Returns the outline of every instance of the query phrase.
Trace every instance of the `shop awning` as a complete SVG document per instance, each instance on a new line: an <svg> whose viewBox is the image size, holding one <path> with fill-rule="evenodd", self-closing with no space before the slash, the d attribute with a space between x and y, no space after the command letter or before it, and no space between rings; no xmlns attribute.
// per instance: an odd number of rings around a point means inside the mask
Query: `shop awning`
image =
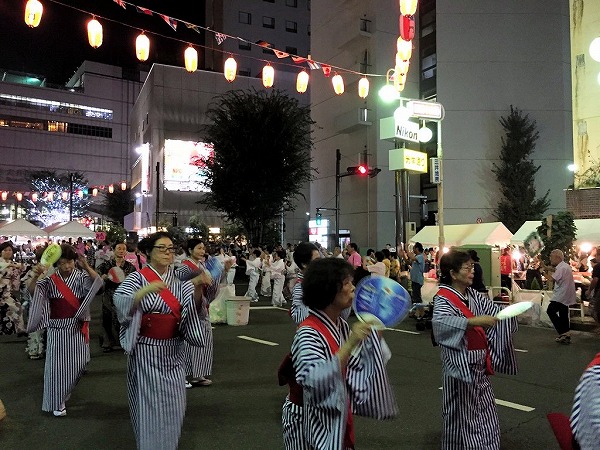
<svg viewBox="0 0 600 450"><path fill-rule="evenodd" d="M444 225L444 231L445 245L448 247L456 246L475 245L493 245L504 246L509 244L511 240L512 234L501 222L490 222L492 223L470 224ZM439 241L439 226L424 226L414 237L409 240L410 243L420 242L425 246L437 246Z"/></svg>
<svg viewBox="0 0 600 450"><path fill-rule="evenodd" d="M593 219L577 219L573 221L577 229L576 232L576 239L575 243L579 244L584 243L589 243L595 245L600 244L600 219L597 218ZM542 220L538 221L526 221L517 231L511 239L511 243L517 245L523 245L524 240L542 224ZM544 236L540 237L544 240Z"/></svg>

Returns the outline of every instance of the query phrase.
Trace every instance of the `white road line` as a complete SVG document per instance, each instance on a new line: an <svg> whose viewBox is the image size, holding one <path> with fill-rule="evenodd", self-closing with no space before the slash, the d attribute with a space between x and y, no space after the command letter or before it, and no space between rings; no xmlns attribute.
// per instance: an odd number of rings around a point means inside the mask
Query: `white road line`
<svg viewBox="0 0 600 450"><path fill-rule="evenodd" d="M385 328L385 330L389 331L393 331L398 332L410 334L417 335L421 334L422 333L411 331L399 329L389 328Z"/></svg>
<svg viewBox="0 0 600 450"><path fill-rule="evenodd" d="M515 409L526 412L530 412L535 410L535 408L503 400L497 399L495 399L495 403L501 406L503 406ZM440 387L437 389L442 390L443 388L444 387Z"/></svg>
<svg viewBox="0 0 600 450"><path fill-rule="evenodd" d="M517 352L527 353L529 351L524 349L519 349L515 348L514 350Z"/></svg>
<svg viewBox="0 0 600 450"><path fill-rule="evenodd" d="M238 338L254 342L266 345L273 346L278 346L279 344L277 343L259 339L246 336L242 335L236 337L238 337Z"/></svg>

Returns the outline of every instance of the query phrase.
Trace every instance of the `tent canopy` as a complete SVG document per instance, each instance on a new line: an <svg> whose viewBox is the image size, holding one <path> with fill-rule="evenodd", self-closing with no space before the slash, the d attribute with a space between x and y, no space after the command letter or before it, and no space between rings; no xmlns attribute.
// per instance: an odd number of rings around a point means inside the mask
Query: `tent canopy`
<svg viewBox="0 0 600 450"><path fill-rule="evenodd" d="M600 219L575 219L574 223L577 229L575 243L580 244L585 242L592 244L600 244ZM541 225L542 221L526 221L517 231L511 239L511 243L517 245L522 245L527 237L533 232L537 231L537 227ZM544 236L541 236L543 241Z"/></svg>
<svg viewBox="0 0 600 450"><path fill-rule="evenodd" d="M0 224L0 235L11 236L29 236L33 237L38 236L45 236L48 234L44 230L34 225L25 219L19 217L19 219L2 222Z"/></svg>
<svg viewBox="0 0 600 450"><path fill-rule="evenodd" d="M490 222L492 223L471 224L449 225L444 225L444 236L446 246L483 245L495 245L504 246L511 242L512 233L500 222ZM437 246L439 242L439 226L425 226L412 238L408 241L412 243L420 242L425 246Z"/></svg>
<svg viewBox="0 0 600 450"><path fill-rule="evenodd" d="M57 223L49 226L44 229L49 237L55 237L76 238L81 237L85 239L94 239L96 235L95 232L86 227L80 223L76 221L69 221L71 222Z"/></svg>

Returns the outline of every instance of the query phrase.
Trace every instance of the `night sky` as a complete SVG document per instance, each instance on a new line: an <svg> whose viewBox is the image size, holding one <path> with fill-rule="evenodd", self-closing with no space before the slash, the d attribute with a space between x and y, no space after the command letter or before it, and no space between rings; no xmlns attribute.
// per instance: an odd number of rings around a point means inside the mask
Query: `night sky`
<svg viewBox="0 0 600 450"><path fill-rule="evenodd" d="M202 35L186 28L180 21L175 32L159 15L150 16L138 13L130 3L125 10L112 0L62 0L58 1L40 0L44 7L41 23L37 28L29 28L24 21L25 0L0 0L0 69L8 69L46 76L48 83L63 85L85 59L89 60L132 68L138 66L139 62L135 55L135 39L142 28L147 32L151 42L149 59L146 63L148 68L154 63L183 66L183 54L188 42L202 44ZM131 0L132 4L201 26L205 26L201 1L192 9L194 2L149 0ZM91 17L88 13L94 13L103 26L104 43L97 49L92 49L87 40L87 23ZM150 32L158 33L164 37L149 34ZM101 17L117 21L111 22ZM76 10L65 5L75 6Z"/></svg>

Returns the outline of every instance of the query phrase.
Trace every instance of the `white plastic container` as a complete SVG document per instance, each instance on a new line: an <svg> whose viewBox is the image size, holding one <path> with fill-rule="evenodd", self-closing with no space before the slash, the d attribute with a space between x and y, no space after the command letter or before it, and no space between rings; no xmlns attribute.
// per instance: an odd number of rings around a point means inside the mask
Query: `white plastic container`
<svg viewBox="0 0 600 450"><path fill-rule="evenodd" d="M249 320L249 314L250 304L251 298L244 296L236 296L226 300L226 306L227 324L229 325L236 326L247 325Z"/></svg>

